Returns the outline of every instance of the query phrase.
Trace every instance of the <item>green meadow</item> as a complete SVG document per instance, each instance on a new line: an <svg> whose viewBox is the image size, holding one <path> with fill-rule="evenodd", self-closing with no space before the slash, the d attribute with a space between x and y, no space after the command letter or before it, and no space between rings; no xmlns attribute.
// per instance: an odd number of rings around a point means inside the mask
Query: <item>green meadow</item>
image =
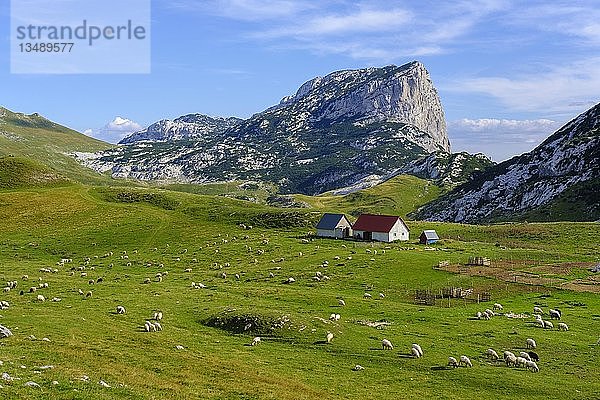
<svg viewBox="0 0 600 400"><path fill-rule="evenodd" d="M591 291L573 291L446 272L435 268L441 260L463 265L473 256L489 257L493 263L519 259L526 268L578 263L581 267L559 277L564 281L594 278L585 266L600 262L598 223L553 223L477 226L406 221L411 230L411 242L387 244L319 239L310 235L323 210L408 213L435 189L421 181L405 200L386 185L347 196L323 196L303 199L312 208L280 209L221 196L154 189L82 185L58 180L47 186L30 181L5 187L0 191L0 282L17 281L17 287L0 295L10 306L0 312L0 324L10 329L14 335L0 340L1 398L14 399L256 399L473 398L593 399L599 397L600 297ZM560 308L569 331L547 330L535 326L533 318L510 318L500 314L487 321L472 318L496 302L503 304L503 313L531 313L535 304L545 309ZM510 368L485 356L486 349L524 351L527 337L537 341L539 374L520 368ZM478 304L460 299L442 300L435 306L414 304L415 290L438 291L448 287L472 288L476 293L489 293L492 301ZM443 241L427 247L417 244L418 233L426 228L437 229ZM144 332L144 323L161 310L163 331ZM448 357L469 356L474 367L446 368ZM420 344L425 356L416 359L409 356L412 342ZM385 338L393 342L394 350L382 350L381 342ZM400 178L388 185L400 185L414 178ZM261 344L249 346L254 336L261 336ZM116 314L118 304L126 307L126 314ZM39 165L25 166L35 176ZM341 315L340 321L329 321L331 313ZM328 331L335 335L330 343L325 342ZM27 381L36 382L40 387L25 387ZM30 287L49 284L29 294ZM330 279L315 280L317 273ZM353 372L357 363L365 369ZM192 282L206 287L193 289ZM63 258L73 262L57 264Z"/></svg>

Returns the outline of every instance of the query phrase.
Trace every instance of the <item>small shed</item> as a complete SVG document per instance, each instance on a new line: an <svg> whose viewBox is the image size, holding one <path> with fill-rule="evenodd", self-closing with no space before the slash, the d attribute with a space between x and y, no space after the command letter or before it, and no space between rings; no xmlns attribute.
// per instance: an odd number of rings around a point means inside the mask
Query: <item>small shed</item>
<svg viewBox="0 0 600 400"><path fill-rule="evenodd" d="M435 243L440 239L438 235L435 230L423 230L420 236L420 244L431 244Z"/></svg>
<svg viewBox="0 0 600 400"><path fill-rule="evenodd" d="M409 241L409 229L401 217L397 216L365 214L361 214L353 226L354 236L356 238L364 240L371 240L383 242L390 242L398 240Z"/></svg>
<svg viewBox="0 0 600 400"><path fill-rule="evenodd" d="M352 226L350 222L344 214L325 213L317 225L317 236L320 237L342 238L352 237Z"/></svg>

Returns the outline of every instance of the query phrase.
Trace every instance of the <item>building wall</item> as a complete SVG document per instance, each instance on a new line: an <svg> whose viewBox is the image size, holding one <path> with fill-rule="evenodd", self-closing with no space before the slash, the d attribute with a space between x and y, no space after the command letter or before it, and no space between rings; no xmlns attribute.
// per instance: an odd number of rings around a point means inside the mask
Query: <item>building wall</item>
<svg viewBox="0 0 600 400"><path fill-rule="evenodd" d="M333 230L331 230L317 229L317 236L320 237L336 237L335 235L335 231Z"/></svg>
<svg viewBox="0 0 600 400"><path fill-rule="evenodd" d="M390 242L398 240L407 241L409 240L409 232L402 223L401 223L399 219L389 232L372 232L372 240L376 241L385 242ZM363 238L364 231L355 230L353 236Z"/></svg>

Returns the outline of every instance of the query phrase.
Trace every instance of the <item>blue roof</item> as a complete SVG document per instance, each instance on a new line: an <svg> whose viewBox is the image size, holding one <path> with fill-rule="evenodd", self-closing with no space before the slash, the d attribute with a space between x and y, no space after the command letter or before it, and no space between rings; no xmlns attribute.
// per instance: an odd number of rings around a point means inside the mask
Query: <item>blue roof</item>
<svg viewBox="0 0 600 400"><path fill-rule="evenodd" d="M332 230L337 226L341 219L347 219L345 215L341 214L325 213L317 225L317 229Z"/></svg>
<svg viewBox="0 0 600 400"><path fill-rule="evenodd" d="M439 240L439 236L437 234L435 230L424 230L422 234L425 234L425 237L429 240Z"/></svg>

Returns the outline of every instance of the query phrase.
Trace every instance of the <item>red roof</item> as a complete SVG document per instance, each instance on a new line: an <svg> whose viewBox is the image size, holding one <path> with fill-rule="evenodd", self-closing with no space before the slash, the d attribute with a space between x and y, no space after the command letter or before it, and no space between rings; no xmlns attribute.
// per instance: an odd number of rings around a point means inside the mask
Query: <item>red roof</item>
<svg viewBox="0 0 600 400"><path fill-rule="evenodd" d="M365 214L361 214L358 219L353 226L353 230L365 231L370 232L381 232L385 233L389 232L397 221L400 220L403 225L408 229L408 228L402 219L398 216L379 215Z"/></svg>

